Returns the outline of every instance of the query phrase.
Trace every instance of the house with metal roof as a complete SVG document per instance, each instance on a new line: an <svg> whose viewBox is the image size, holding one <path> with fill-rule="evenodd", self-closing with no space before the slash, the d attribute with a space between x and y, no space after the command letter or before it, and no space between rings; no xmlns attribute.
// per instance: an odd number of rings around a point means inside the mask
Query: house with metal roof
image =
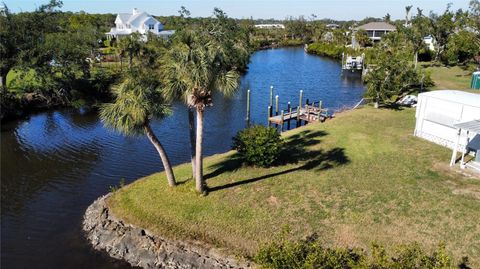
<svg viewBox="0 0 480 269"><path fill-rule="evenodd" d="M117 14L115 21L115 25L107 34L106 32L107 37L116 37L122 36L129 35L135 32L140 33L145 39L149 32L158 36L168 37L174 33L174 31L164 31L164 25L152 16L145 12L139 11L135 8L134 8L132 13L121 13Z"/></svg>
<svg viewBox="0 0 480 269"><path fill-rule="evenodd" d="M371 22L354 28L355 32L361 29L366 31L368 36L373 42L377 42L380 41L383 36L388 33L396 30L396 27L388 23L384 22Z"/></svg>

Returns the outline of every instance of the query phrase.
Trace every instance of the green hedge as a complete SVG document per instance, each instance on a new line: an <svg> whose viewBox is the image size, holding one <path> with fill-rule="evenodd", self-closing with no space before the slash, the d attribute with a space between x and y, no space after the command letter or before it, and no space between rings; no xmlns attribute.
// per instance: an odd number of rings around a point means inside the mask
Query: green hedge
<svg viewBox="0 0 480 269"><path fill-rule="evenodd" d="M325 56L337 59L341 59L342 57L342 53L350 54L354 53L353 49L349 48L346 48L345 46L332 43L313 43L308 46L307 51L309 53L318 55L323 56Z"/></svg>
<svg viewBox="0 0 480 269"><path fill-rule="evenodd" d="M278 159L283 142L280 135L275 128L258 125L257 126L253 126L240 131L237 134L233 139L233 149L237 150L240 156L246 164L267 167L273 164Z"/></svg>
<svg viewBox="0 0 480 269"><path fill-rule="evenodd" d="M342 248L326 248L321 245L315 234L306 239L296 242L294 242L283 239L278 242L269 244L261 248L255 257L255 261L264 268L281 269L325 268L358 269L381 269L394 268L423 269L470 268L468 264L468 258L464 257L459 265L455 266L452 259L447 253L444 245L439 245L438 249L431 253L427 253L416 243L397 247L395 253L389 255L384 248L377 244L373 244L368 252L359 248L350 249Z"/></svg>

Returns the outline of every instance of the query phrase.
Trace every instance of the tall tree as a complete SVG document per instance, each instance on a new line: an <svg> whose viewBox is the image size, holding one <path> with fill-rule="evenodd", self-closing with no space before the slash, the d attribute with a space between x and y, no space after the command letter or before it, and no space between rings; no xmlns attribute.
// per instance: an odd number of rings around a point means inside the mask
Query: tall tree
<svg viewBox="0 0 480 269"><path fill-rule="evenodd" d="M165 99L161 93L159 81L147 70L138 68L131 68L127 73L125 78L121 84L113 89L116 97L114 102L103 105L100 111L100 117L105 126L109 127L125 135L136 135L145 134L156 149L161 159L166 175L169 186L175 186L176 182L170 161L166 152L163 146L151 127L151 122L153 118L161 119L170 114L169 104Z"/></svg>
<svg viewBox="0 0 480 269"><path fill-rule="evenodd" d="M191 151L192 176L198 178L196 170L198 166L197 156L198 136L198 131L195 127L194 116L194 112L198 107L192 104L192 89L198 86L194 79L190 78L193 69L189 70L189 65L198 65L198 53L204 51L206 47L210 48L210 52L216 50L216 59L213 60L222 73L229 70L238 74L237 70L244 70L247 66L250 53L249 46L249 40L250 30L247 26L243 28L238 25L236 21L230 18L221 10L216 8L214 11L215 18L204 25L191 29L186 27L182 30L178 31L173 40L173 47L164 59L164 69L171 71L165 73L165 84L171 97L177 99L181 100L187 105ZM220 91L227 92L220 88ZM197 117L197 125L199 124Z"/></svg>
<svg viewBox="0 0 480 269"><path fill-rule="evenodd" d="M384 16L383 20L387 23L391 23L391 15L388 13Z"/></svg>
<svg viewBox="0 0 480 269"><path fill-rule="evenodd" d="M469 4L470 12L469 12L471 20L471 25L476 29L477 33L480 33L480 1L478 0L471 0Z"/></svg>
<svg viewBox="0 0 480 269"><path fill-rule="evenodd" d="M195 171L196 187L197 192L202 193L206 193L206 185L203 178L203 128L205 108L213 105L212 96L214 91L218 91L225 95L231 95L238 88L239 82L239 72L228 63L229 56L225 54L228 50L222 49L222 44L218 43L210 31L205 31L202 29L195 29L179 35L184 35L184 42L180 42L173 47L166 56L164 68L166 86L169 91L171 96L181 96L188 106L196 111Z"/></svg>
<svg viewBox="0 0 480 269"><path fill-rule="evenodd" d="M435 61L439 60L441 55L443 54L447 44L449 36L454 33L455 29L454 13L450 11L450 3L442 15L438 15L432 12L430 14L430 26L432 30L434 36L436 40Z"/></svg>
<svg viewBox="0 0 480 269"><path fill-rule="evenodd" d="M410 21L410 12L413 6L411 5L405 7L406 15L406 20L405 25L407 28L410 24L409 19Z"/></svg>
<svg viewBox="0 0 480 269"><path fill-rule="evenodd" d="M42 68L47 67L47 63L51 60L43 56L46 54L42 50L43 41L45 40L45 34L57 31L58 20L57 16L58 9L63 5L61 1L51 0L48 4L42 5L33 12L27 13L12 14L4 3L0 10L0 85L3 91L6 91L6 77L9 71L15 67Z"/></svg>
<svg viewBox="0 0 480 269"><path fill-rule="evenodd" d="M187 105L190 145L190 155L192 170L192 177L195 177L196 173L196 144L195 135L196 133L194 117L194 108L190 103L190 88L195 86L191 84L185 78L188 74L179 75L183 73L176 74L178 71L185 72L184 68L179 61L189 62L193 54L193 51L197 45L195 42L196 37L194 31L178 31L174 38L175 45L172 49L166 56L164 59L164 65L169 72L162 72L165 76L165 83L169 98L181 100Z"/></svg>
<svg viewBox="0 0 480 269"><path fill-rule="evenodd" d="M386 52L381 52L376 67L367 74L365 79L367 83L367 89L365 93L365 97L372 99L377 107L379 103L390 104L396 101L399 96L413 88L418 87L423 83L430 84L430 79L428 75L423 72L423 70L416 68L411 64L411 61L406 59L402 54L388 51Z"/></svg>
<svg viewBox="0 0 480 269"><path fill-rule="evenodd" d="M431 28L429 23L429 19L423 15L421 9L417 9L417 14L412 20L411 27L405 29L407 37L411 43L413 48L414 58L415 67L417 67L418 61L418 55L421 49L425 47L424 37L430 34Z"/></svg>
<svg viewBox="0 0 480 269"><path fill-rule="evenodd" d="M132 66L133 60L140 52L142 47L142 43L141 36L139 33L136 32L126 36L120 37L119 38L118 42L116 43L118 48L120 57L122 58L125 56L129 57L128 58L128 67L131 68Z"/></svg>

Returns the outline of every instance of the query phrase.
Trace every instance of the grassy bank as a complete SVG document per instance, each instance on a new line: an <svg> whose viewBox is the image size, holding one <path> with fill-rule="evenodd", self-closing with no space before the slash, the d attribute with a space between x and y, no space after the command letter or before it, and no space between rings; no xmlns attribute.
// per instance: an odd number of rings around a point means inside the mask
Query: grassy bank
<svg viewBox="0 0 480 269"><path fill-rule="evenodd" d="M471 89L470 85L472 74L472 70L468 68L463 68L459 66L449 67L442 66L440 67L428 67L427 69L431 74L431 78L435 83L434 90L443 89L453 89L466 91L476 93L480 93L480 91Z"/></svg>
<svg viewBox="0 0 480 269"><path fill-rule="evenodd" d="M346 48L346 47L342 45L338 45L331 43L313 43L308 46L307 51L308 53L317 55L322 56L330 57L336 59L342 59L342 53L349 54L354 54L354 51L350 48Z"/></svg>
<svg viewBox="0 0 480 269"><path fill-rule="evenodd" d="M340 114L337 118L322 124L313 124L284 134L288 147L282 155L283 165L267 169L242 167L236 160L233 152L208 157L205 161L205 173L211 192L207 197L200 197L194 193L193 181L189 179L191 171L189 164L177 166L175 170L177 178L184 183L174 189L168 188L163 172L139 180L115 193L109 202L114 213L126 220L172 238L201 240L227 249L235 254L249 256L254 255L260 245L271 240L287 225L291 230L292 238L301 238L314 232L319 233L322 243L328 246L368 246L373 240L390 248L395 245L417 241L425 248L431 249L441 242L445 242L448 250L458 259L463 255L469 255L475 267L480 265L480 221L480 181L449 170L447 165L451 152L447 149L412 136L414 123L414 109L400 111L366 108Z"/></svg>

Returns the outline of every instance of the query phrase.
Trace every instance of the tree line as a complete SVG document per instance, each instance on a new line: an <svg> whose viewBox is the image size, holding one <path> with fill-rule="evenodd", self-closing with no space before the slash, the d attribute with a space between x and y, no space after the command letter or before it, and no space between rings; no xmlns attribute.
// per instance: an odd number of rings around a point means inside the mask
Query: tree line
<svg viewBox="0 0 480 269"><path fill-rule="evenodd" d="M48 4L42 5L32 12L12 13L6 5L0 8L0 82L2 114L0 118L17 116L34 107L48 107L71 104L78 101L82 102L86 99L97 100L107 100L110 94L109 86L115 81L115 71L94 67L93 62L98 55L102 40L106 31L111 25L114 19L112 14L98 15L94 14L63 12L59 9L63 6L61 1L51 0ZM6 81L8 75L11 81Z"/></svg>

